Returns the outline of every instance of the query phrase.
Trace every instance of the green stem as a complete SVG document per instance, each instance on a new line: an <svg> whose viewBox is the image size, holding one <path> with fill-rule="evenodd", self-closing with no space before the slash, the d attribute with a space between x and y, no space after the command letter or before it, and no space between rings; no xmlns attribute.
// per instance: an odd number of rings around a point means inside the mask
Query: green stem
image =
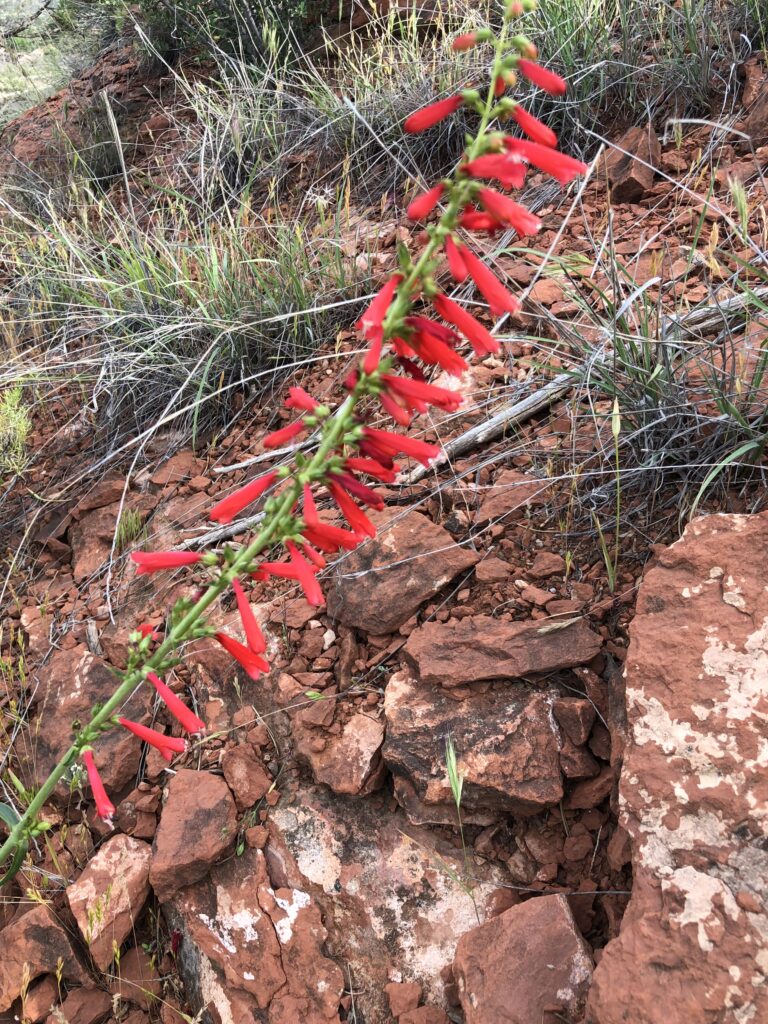
<svg viewBox="0 0 768 1024"><path fill-rule="evenodd" d="M201 597L171 629L162 643L142 664L130 670L112 696L95 714L57 763L0 848L0 866L31 836L40 812L60 781L80 756L104 730L121 706L145 680L148 672L163 671L167 657L194 634L198 623L206 611L267 546L282 539L286 525L292 523L292 511L304 484L319 478L324 474L329 456L342 444L353 419L358 401L369 393L368 383L363 379L345 400L334 415L323 423L321 444L308 464L294 473L291 482L262 529L248 546L235 555L231 563L223 569ZM451 184L449 202L428 243L398 289L384 322L384 337L391 338L411 308L413 294L446 236L455 228L459 212L471 197L473 185L468 179L458 178ZM467 161L482 152L482 142L494 110L494 83L501 70L508 25L507 20L495 42L495 53L490 84L478 131L466 154Z"/></svg>

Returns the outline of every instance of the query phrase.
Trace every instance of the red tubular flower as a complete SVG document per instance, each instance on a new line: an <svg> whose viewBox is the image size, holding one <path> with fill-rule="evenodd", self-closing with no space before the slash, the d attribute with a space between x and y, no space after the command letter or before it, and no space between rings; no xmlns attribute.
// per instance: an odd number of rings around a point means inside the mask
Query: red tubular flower
<svg viewBox="0 0 768 1024"><path fill-rule="evenodd" d="M201 554L192 552L173 551L169 552L131 552L131 560L138 565L137 575L149 574L167 569L172 569L198 563L202 558Z"/></svg>
<svg viewBox="0 0 768 1024"><path fill-rule="evenodd" d="M382 336L375 338L365 356L362 367L364 373L369 375L375 373L379 366L381 359L383 340L383 333ZM351 390L357 384L357 378L350 389Z"/></svg>
<svg viewBox="0 0 768 1024"><path fill-rule="evenodd" d="M266 643L247 596L239 580L235 578L232 582L232 587L236 597L238 609L246 638L248 646L254 654L263 654L266 650Z"/></svg>
<svg viewBox="0 0 768 1024"><path fill-rule="evenodd" d="M564 95L567 90L567 83L557 74L528 59L520 58L517 64L517 68L521 74L535 85L551 95Z"/></svg>
<svg viewBox="0 0 768 1024"><path fill-rule="evenodd" d="M462 402L462 396L456 392L429 384L394 375L384 374L382 378L388 388L396 398L410 408L425 413L429 404L447 411L454 411Z"/></svg>
<svg viewBox="0 0 768 1024"><path fill-rule="evenodd" d="M370 450L383 452L385 455L394 456L401 454L411 457L428 467L430 462L440 456L441 448L416 439L365 426L363 433L363 443L370 444Z"/></svg>
<svg viewBox="0 0 768 1024"><path fill-rule="evenodd" d="M461 376L468 368L467 362L452 348L430 333L425 332L415 335L412 339L420 358L426 363L432 365L438 365L452 376Z"/></svg>
<svg viewBox="0 0 768 1024"><path fill-rule="evenodd" d="M356 504L350 496L339 484L332 480L327 480L326 485L339 509L354 533L360 537L367 536L374 537L376 533L374 525Z"/></svg>
<svg viewBox="0 0 768 1024"><path fill-rule="evenodd" d="M117 719L121 725L140 739L157 749L165 760L169 762L172 760L174 753L183 753L186 749L186 741L182 738L176 738L162 733L123 717Z"/></svg>
<svg viewBox="0 0 768 1024"><path fill-rule="evenodd" d="M308 560L314 563L318 570L321 570L327 567L327 562L325 558L309 544L305 543L302 543L301 547Z"/></svg>
<svg viewBox="0 0 768 1024"><path fill-rule="evenodd" d="M513 110L512 115L520 128L536 143L549 147L557 147L557 136L550 128L518 104Z"/></svg>
<svg viewBox="0 0 768 1024"><path fill-rule="evenodd" d="M448 262L450 272L456 282L461 283L466 279L468 271L458 247L450 235L445 238L444 246Z"/></svg>
<svg viewBox="0 0 768 1024"><path fill-rule="evenodd" d="M308 541L327 553L333 553L340 549L352 550L359 544L359 537L355 534L332 525L322 522L319 518L310 485L304 484L304 506L302 518L305 524L302 534Z"/></svg>
<svg viewBox="0 0 768 1024"><path fill-rule="evenodd" d="M263 440L263 446L268 449L279 447L288 441L305 431L306 428L303 420L299 420L267 435Z"/></svg>
<svg viewBox="0 0 768 1024"><path fill-rule="evenodd" d="M376 478L386 483L394 482L396 475L396 470L385 467L373 459L350 456L346 458L344 466L347 469L354 472L363 473Z"/></svg>
<svg viewBox="0 0 768 1024"><path fill-rule="evenodd" d="M116 812L116 808L108 797L99 773L95 763L92 750L87 750L82 753L82 759L86 768L89 782L96 805L97 815L111 827L112 819Z"/></svg>
<svg viewBox="0 0 768 1024"><path fill-rule="evenodd" d="M468 340L479 357L498 351L500 347L499 343L492 336L473 316L452 300L443 294L439 294L433 298L433 303L438 313L445 319L456 327Z"/></svg>
<svg viewBox="0 0 768 1024"><path fill-rule="evenodd" d="M209 519L225 524L232 522L237 515L246 507L255 501L267 490L277 482L278 478L277 472L271 472L263 476L252 480L216 504L209 514Z"/></svg>
<svg viewBox="0 0 768 1024"><path fill-rule="evenodd" d="M381 496L371 488L357 479L350 473L334 473L332 479L342 486L347 492L359 501L369 507L379 510L384 509L384 502Z"/></svg>
<svg viewBox="0 0 768 1024"><path fill-rule="evenodd" d="M515 158L514 154L508 152L486 154L464 165L462 169L471 176L476 178L497 179L505 189L521 188L524 182L526 171L526 166L519 158Z"/></svg>
<svg viewBox="0 0 768 1024"><path fill-rule="evenodd" d="M303 557L293 542L287 540L286 547L289 553L291 564L296 571L298 581L309 604L319 607L325 604L322 590L316 578L317 567L313 568L311 564Z"/></svg>
<svg viewBox="0 0 768 1024"><path fill-rule="evenodd" d="M386 391L382 391L378 396L384 411L397 423L402 426L407 427L411 425L412 416L408 409L397 402L392 394Z"/></svg>
<svg viewBox="0 0 768 1024"><path fill-rule="evenodd" d="M477 32L470 32L457 36L454 40L451 46L452 50L456 52L463 52L472 48L478 44L479 40Z"/></svg>
<svg viewBox="0 0 768 1024"><path fill-rule="evenodd" d="M161 635L151 623L143 623L138 626L136 631L140 633L143 638L150 637L154 641L158 640Z"/></svg>
<svg viewBox="0 0 768 1024"><path fill-rule="evenodd" d="M398 286L402 280L402 276L398 274L393 276L381 289L374 298L366 311L357 323L356 328L369 340L383 340L383 323Z"/></svg>
<svg viewBox="0 0 768 1024"><path fill-rule="evenodd" d="M188 708L178 696L154 673L148 673L147 677L168 709L186 732L193 734L205 732L205 724L192 710Z"/></svg>
<svg viewBox="0 0 768 1024"><path fill-rule="evenodd" d="M417 197L410 203L407 209L407 216L414 221L423 220L434 210L445 191L445 186L441 183Z"/></svg>
<svg viewBox="0 0 768 1024"><path fill-rule="evenodd" d="M405 131L409 133L419 133L437 124L455 112L463 105L464 101L462 95L457 95L426 106L411 114L405 121L403 126Z"/></svg>
<svg viewBox="0 0 768 1024"><path fill-rule="evenodd" d="M503 228L503 224L488 214L477 210L467 209L460 215L458 223L462 227L475 232L483 231L493 234L499 231Z"/></svg>
<svg viewBox="0 0 768 1024"><path fill-rule="evenodd" d="M452 344L458 340L458 336L455 331L445 325L421 315L412 315L407 317L405 322L409 326L433 336L447 344Z"/></svg>
<svg viewBox="0 0 768 1024"><path fill-rule="evenodd" d="M512 153L524 158L545 173L549 174L562 184L567 184L576 177L586 172L587 165L548 146L522 139L506 138L505 143L506 148Z"/></svg>
<svg viewBox="0 0 768 1024"><path fill-rule="evenodd" d="M284 403L286 408L300 410L312 413L319 404L306 390L298 386L293 386L289 388L289 397Z"/></svg>
<svg viewBox="0 0 768 1024"><path fill-rule="evenodd" d="M491 313L495 316L500 316L506 312L513 313L520 309L520 303L502 284L491 270L468 248L462 246L461 253L473 281L488 302Z"/></svg>
<svg viewBox="0 0 768 1024"><path fill-rule="evenodd" d="M214 637L217 641L241 666L252 679L257 679L259 675L269 671L269 664L265 659L223 632L215 632Z"/></svg>
<svg viewBox="0 0 768 1024"><path fill-rule="evenodd" d="M519 235L523 235L537 232L541 226L541 221L531 212L508 197L491 189L485 188L478 193L478 197L483 207L495 218L512 227Z"/></svg>

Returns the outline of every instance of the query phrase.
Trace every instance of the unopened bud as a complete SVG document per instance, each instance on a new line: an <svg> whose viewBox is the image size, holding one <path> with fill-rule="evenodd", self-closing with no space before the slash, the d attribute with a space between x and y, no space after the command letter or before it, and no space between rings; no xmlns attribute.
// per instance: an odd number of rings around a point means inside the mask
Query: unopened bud
<svg viewBox="0 0 768 1024"><path fill-rule="evenodd" d="M523 2L520 0L513 0L508 4L507 13L508 17L519 17L524 13L525 9Z"/></svg>
<svg viewBox="0 0 768 1024"><path fill-rule="evenodd" d="M521 35L517 35L510 40L510 44L524 57L528 59L535 59L538 52L536 46L525 36Z"/></svg>

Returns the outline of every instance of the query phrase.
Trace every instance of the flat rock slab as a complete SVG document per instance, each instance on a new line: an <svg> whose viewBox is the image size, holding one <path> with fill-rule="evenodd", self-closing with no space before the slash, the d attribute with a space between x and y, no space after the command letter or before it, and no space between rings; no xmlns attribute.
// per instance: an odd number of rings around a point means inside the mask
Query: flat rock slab
<svg viewBox="0 0 768 1024"><path fill-rule="evenodd" d="M34 908L0 931L0 1013L8 1010L21 993L22 988L41 975L58 972L66 980L81 984L92 984L74 951L68 935L47 907L41 905Z"/></svg>
<svg viewBox="0 0 768 1024"><path fill-rule="evenodd" d="M89 720L94 705L104 703L113 695L119 681L103 660L92 655L84 645L57 651L36 673L36 713L31 726L35 737L34 760L27 769L35 786L40 786L73 740L73 722L78 721L85 725ZM133 780L139 767L141 756L141 745L132 734L122 729L111 729L93 743L95 761L108 792L114 794ZM125 716L139 722L147 722L150 700L149 688L145 686L138 689L121 711ZM58 791L69 798L69 787L62 785Z"/></svg>
<svg viewBox="0 0 768 1024"><path fill-rule="evenodd" d="M458 771L464 776L461 810L463 822L488 826L508 814L531 815L558 803L563 795L557 728L553 722L552 709L555 693L539 692L524 684L498 685L463 701L456 701L443 690L418 684L404 672L392 676L384 693L387 736L383 751L385 763L394 776L394 794L412 821L419 824L430 823L457 824L456 809L446 770L446 739L451 736L456 751Z"/></svg>
<svg viewBox="0 0 768 1024"><path fill-rule="evenodd" d="M660 167L661 157L661 147L652 125L631 127L618 141L616 149L609 150L605 157L604 164L613 199L618 202L635 202L653 188L655 173L654 169Z"/></svg>
<svg viewBox="0 0 768 1024"><path fill-rule="evenodd" d="M768 914L765 901L768 872L768 784L766 734L768 719L768 592L765 569L768 546L768 512L757 516L713 515L690 523L682 539L664 551L641 585L626 661L628 728L620 785L621 823L632 839L633 891L619 937L607 945L595 973L587 1011L589 1024L625 1024L630 1006L632 1024L658 1024L660 1008L669 1024L757 1024L768 1019Z"/></svg>
<svg viewBox="0 0 768 1024"><path fill-rule="evenodd" d="M569 668L587 663L600 652L602 644L601 637L591 629L583 618L554 623L540 620L509 622L488 616L480 615L442 623L431 620L412 632L404 648L404 655L423 683L450 688L486 680L510 679Z"/></svg>
<svg viewBox="0 0 768 1024"><path fill-rule="evenodd" d="M247 849L243 855L213 869L209 877L192 885L165 903L163 910L171 926L182 934L178 964L194 1006L206 1009L208 1019L221 1024L261 1020L274 1024L331 1024L339 1021L339 1003L345 985L342 970L324 955L323 947L327 934L317 905L306 888L284 885L270 878L263 851Z"/></svg>
<svg viewBox="0 0 768 1024"><path fill-rule="evenodd" d="M532 899L503 913L462 936L458 944L453 968L466 1024L554 1024L558 1020L581 1020L594 964L588 948L577 928L565 896L551 895Z"/></svg>
<svg viewBox="0 0 768 1024"><path fill-rule="evenodd" d="M114 957L114 948L120 948L133 929L149 894L149 874L151 847L146 843L125 835L116 835L101 847L75 882L66 889L67 900L92 958L100 970L106 970Z"/></svg>
<svg viewBox="0 0 768 1024"><path fill-rule="evenodd" d="M390 509L371 516L379 531L377 537L358 548L341 562L327 593L328 612L332 617L345 624L375 635L392 632L409 619L425 600L429 599L459 574L477 563L480 555L470 549L458 545L447 531L419 513L410 511L401 518L392 519L403 514Z"/></svg>
<svg viewBox="0 0 768 1024"><path fill-rule="evenodd" d="M168 786L168 795L155 837L150 873L151 886L161 900L168 898L180 889L201 879L212 865L234 846L237 828L237 818L235 801L224 779L209 772L184 769L177 772Z"/></svg>

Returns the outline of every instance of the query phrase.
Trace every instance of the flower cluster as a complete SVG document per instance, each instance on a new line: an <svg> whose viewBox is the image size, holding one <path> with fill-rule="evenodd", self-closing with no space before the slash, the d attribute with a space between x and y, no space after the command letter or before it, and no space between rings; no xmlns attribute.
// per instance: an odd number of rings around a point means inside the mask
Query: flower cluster
<svg viewBox="0 0 768 1024"><path fill-rule="evenodd" d="M447 293L453 283L472 282L494 318L519 310L520 301L470 246L467 232L491 235L511 228L521 237L540 230L540 219L507 194L522 185L531 166L565 184L587 168L558 150L555 133L506 94L521 76L551 94L563 94L565 81L536 62L536 49L524 35L509 36L510 21L532 8L536 0L511 0L500 33L485 29L458 37L453 46L458 53L485 44L494 48L486 100L471 88L421 108L404 121L405 132L424 132L463 108L477 115L477 130L452 176L421 193L407 206L409 218L426 223L427 242L416 261L405 255L356 324L366 348L345 380L347 396L335 412L301 387L290 387L285 406L295 418L263 439L266 450L279 449L307 433L318 437L317 449L310 458L297 451L292 462L246 483L219 501L208 513L215 523L229 524L263 498L263 526L253 540L238 552L226 546L221 553L135 552L132 557L140 575L192 566L206 571L211 579L199 598L178 609L166 638L150 625L140 626L135 635L135 655L117 692L81 734L72 751L86 767L99 816L110 821L114 810L96 770L91 744L101 730L118 723L169 760L186 749L187 741L114 714L134 687L148 680L185 735L202 735L206 726L159 677L176 664L175 650L182 641L202 636L213 637L252 678L269 670L266 644L240 579L266 580L272 577L297 581L310 605L321 606L324 600L318 577L329 559L352 549L377 532L369 511L385 507L379 488L396 480L399 458L413 459L428 467L440 448L419 439L374 425L379 408L403 429L432 407L452 413L461 404L460 394L427 379L435 370L457 377L467 369L466 346L482 359L501 347L485 323ZM207 608L229 591L239 611L245 643L205 623ZM510 122L523 136L491 128Z"/></svg>

